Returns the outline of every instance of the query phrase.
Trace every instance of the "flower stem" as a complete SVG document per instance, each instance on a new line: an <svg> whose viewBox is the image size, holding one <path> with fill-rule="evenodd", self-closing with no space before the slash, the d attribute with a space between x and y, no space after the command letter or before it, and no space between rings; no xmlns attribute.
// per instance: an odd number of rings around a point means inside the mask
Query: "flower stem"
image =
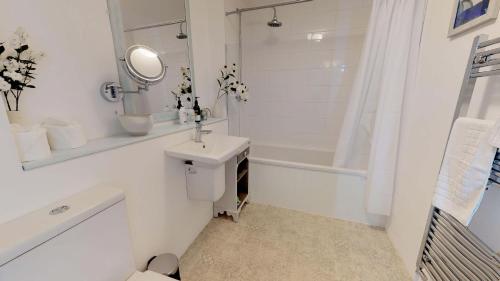
<svg viewBox="0 0 500 281"><path fill-rule="evenodd" d="M5 99L7 104L8 110L10 111L12 110L10 104L9 100L8 99L8 93L10 92L4 92Z"/></svg>
<svg viewBox="0 0 500 281"><path fill-rule="evenodd" d="M29 81L28 78L27 74L31 71L33 66L32 64L28 64L23 81L24 86L25 85L27 85L30 83L30 79ZM16 111L20 110L19 109L19 106L20 96L22 92L22 90L17 90L17 95L13 93L13 96L14 94L16 105L15 103ZM18 55L18 60L20 59L20 55ZM23 88L24 90L24 87Z"/></svg>
<svg viewBox="0 0 500 281"><path fill-rule="evenodd" d="M15 96L16 106L16 111L19 111L19 101L21 92L19 90L18 93L16 97Z"/></svg>

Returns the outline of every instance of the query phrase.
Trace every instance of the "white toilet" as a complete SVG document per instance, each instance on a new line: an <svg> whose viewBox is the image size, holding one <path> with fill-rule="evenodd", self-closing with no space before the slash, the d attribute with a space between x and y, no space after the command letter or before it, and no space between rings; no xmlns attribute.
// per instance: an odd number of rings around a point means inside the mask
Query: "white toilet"
<svg viewBox="0 0 500 281"><path fill-rule="evenodd" d="M131 243L123 192L117 189L100 186L86 191L4 224L0 224L0 280L5 281L166 281L174 279L149 271L137 273L131 247Z"/></svg>

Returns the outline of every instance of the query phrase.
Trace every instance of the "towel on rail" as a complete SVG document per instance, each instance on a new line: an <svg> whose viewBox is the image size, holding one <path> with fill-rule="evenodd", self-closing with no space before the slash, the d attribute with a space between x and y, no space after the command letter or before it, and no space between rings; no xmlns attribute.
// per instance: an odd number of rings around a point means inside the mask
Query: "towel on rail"
<svg viewBox="0 0 500 281"><path fill-rule="evenodd" d="M495 147L500 148L500 119L497 119L489 137L489 144Z"/></svg>
<svg viewBox="0 0 500 281"><path fill-rule="evenodd" d="M496 148L489 144L489 138L494 122L469 118L460 118L455 121L448 143L439 176L433 202L434 206L439 208L450 214L467 227L480 204L486 188L491 170L492 163L496 153Z"/></svg>

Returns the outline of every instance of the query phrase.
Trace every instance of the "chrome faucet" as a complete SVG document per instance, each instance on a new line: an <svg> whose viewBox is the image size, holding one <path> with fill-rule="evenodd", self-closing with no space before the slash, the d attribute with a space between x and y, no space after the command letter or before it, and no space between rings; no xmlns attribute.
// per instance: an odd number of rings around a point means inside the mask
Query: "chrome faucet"
<svg viewBox="0 0 500 281"><path fill-rule="evenodd" d="M201 122L196 122L195 131L194 142L201 143L202 141L202 134L209 134L213 131L211 130L202 130L202 126L203 126Z"/></svg>

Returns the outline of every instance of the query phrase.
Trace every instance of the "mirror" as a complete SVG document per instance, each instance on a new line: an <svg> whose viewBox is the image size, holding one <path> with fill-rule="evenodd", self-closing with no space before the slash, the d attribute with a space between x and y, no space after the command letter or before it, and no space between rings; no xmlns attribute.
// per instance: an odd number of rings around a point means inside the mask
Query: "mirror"
<svg viewBox="0 0 500 281"><path fill-rule="evenodd" d="M157 84L141 94L125 94L123 98L125 113L135 115L152 113L157 121L165 121L177 118L177 96L181 98L182 104L188 108L192 107L194 93L190 84L192 69L189 44L190 39L185 0L107 0L115 50L120 78L120 83L124 91L134 91L140 83ZM164 74L165 68L160 67L164 63L168 68ZM120 58L125 58L125 62L121 61ZM186 81L190 82L187 88ZM126 64L126 69L121 65Z"/></svg>
<svg viewBox="0 0 500 281"><path fill-rule="evenodd" d="M140 45L135 45L128 48L126 55L124 59L125 60L126 68L129 73L131 78L135 80L136 82L147 85L156 83L160 81L165 77L166 69L164 64L162 60L156 51L146 46Z"/></svg>

